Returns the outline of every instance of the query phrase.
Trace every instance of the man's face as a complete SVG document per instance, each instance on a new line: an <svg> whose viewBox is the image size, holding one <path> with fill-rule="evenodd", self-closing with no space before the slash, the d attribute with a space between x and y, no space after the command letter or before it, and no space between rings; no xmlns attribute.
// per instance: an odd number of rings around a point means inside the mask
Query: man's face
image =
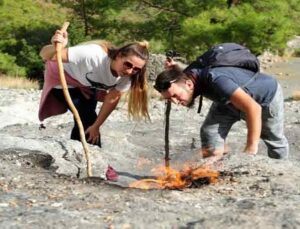
<svg viewBox="0 0 300 229"><path fill-rule="evenodd" d="M184 81L176 82L172 83L169 89L165 91L164 90L161 94L164 98L169 100L176 104L178 104L189 107L192 104L193 100L193 95L194 85L192 81L190 80L186 80Z"/></svg>

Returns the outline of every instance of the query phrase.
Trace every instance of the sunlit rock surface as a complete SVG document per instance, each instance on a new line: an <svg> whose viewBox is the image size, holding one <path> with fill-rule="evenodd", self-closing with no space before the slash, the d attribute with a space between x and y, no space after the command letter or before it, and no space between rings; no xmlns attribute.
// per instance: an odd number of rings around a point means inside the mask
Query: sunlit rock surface
<svg viewBox="0 0 300 229"><path fill-rule="evenodd" d="M216 183L182 190L143 190L128 188L129 184L137 180L154 176L153 168L164 165L164 117L165 105L158 97L153 96L150 103L151 122L135 122L127 119L126 104L122 101L101 129L103 145L101 149L90 145L92 165L94 178L86 178L86 165L82 147L80 142L69 140L69 136L73 123L73 119L70 113L50 118L43 122L47 129L39 129L40 124L37 115L40 91L28 90L14 90L0 89L0 218L0 228L175 228L300 228L300 144L299 140L300 124L300 110L299 101L285 101L286 115L286 134L290 143L290 159L285 161L269 159L265 147L261 141L258 156L249 156L242 152L246 138L245 123L241 122L234 126L228 137L230 153L211 166L222 174ZM170 129L170 165L179 171L187 163L201 164L206 161L196 152L200 145L199 130L210 103L205 99L201 115L196 113L197 105L191 110L178 106L172 106ZM284 91L288 94L290 90L297 90L297 78L291 73L279 78L284 86ZM109 164L119 172L119 180L115 182L105 182L105 172ZM274 72L285 71L285 65L273 68Z"/></svg>

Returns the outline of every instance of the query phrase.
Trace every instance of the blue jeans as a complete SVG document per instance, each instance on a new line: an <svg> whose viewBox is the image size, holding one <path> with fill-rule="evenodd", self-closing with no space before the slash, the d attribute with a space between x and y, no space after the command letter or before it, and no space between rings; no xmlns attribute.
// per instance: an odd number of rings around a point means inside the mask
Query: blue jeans
<svg viewBox="0 0 300 229"><path fill-rule="evenodd" d="M268 149L268 154L269 158L282 159L288 158L289 150L288 142L284 134L284 104L281 86L278 84L277 90L271 103L266 107L262 107L262 125L261 138L265 143ZM233 111L229 106L216 103L213 103L201 128L200 133L202 145L202 149L207 149L211 151L224 148L225 140L233 124L238 121L245 118L245 113Z"/></svg>

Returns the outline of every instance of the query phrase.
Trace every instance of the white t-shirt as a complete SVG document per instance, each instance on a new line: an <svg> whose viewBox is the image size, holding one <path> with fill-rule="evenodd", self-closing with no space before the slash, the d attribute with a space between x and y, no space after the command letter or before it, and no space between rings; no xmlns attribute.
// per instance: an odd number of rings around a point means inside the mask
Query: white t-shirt
<svg viewBox="0 0 300 229"><path fill-rule="evenodd" d="M106 90L110 88L114 88L119 91L122 92L128 91L130 89L131 83L130 77L115 77L112 73L110 68L111 60L101 46L94 44L88 44L84 45L80 45L68 48L68 56L69 62L64 64L64 70L72 77L78 81L82 84L86 86L94 86L100 89Z"/></svg>

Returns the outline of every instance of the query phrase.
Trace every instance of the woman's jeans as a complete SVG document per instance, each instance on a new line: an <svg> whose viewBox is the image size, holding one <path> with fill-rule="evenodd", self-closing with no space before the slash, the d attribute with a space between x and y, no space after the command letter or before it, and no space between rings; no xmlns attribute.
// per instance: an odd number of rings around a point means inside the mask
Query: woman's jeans
<svg viewBox="0 0 300 229"><path fill-rule="evenodd" d="M277 90L273 99L270 104L266 107L262 107L262 125L261 138L265 143L268 149L268 156L277 159L281 159L288 158L289 151L289 147L288 142L284 134L284 104L282 90L280 85L278 84ZM240 113L234 112L228 105L224 105L213 103L210 108L209 112L201 128L200 133L202 145L202 148L212 151L219 149L224 149L225 140L233 124L238 121L245 118L245 113Z"/></svg>

